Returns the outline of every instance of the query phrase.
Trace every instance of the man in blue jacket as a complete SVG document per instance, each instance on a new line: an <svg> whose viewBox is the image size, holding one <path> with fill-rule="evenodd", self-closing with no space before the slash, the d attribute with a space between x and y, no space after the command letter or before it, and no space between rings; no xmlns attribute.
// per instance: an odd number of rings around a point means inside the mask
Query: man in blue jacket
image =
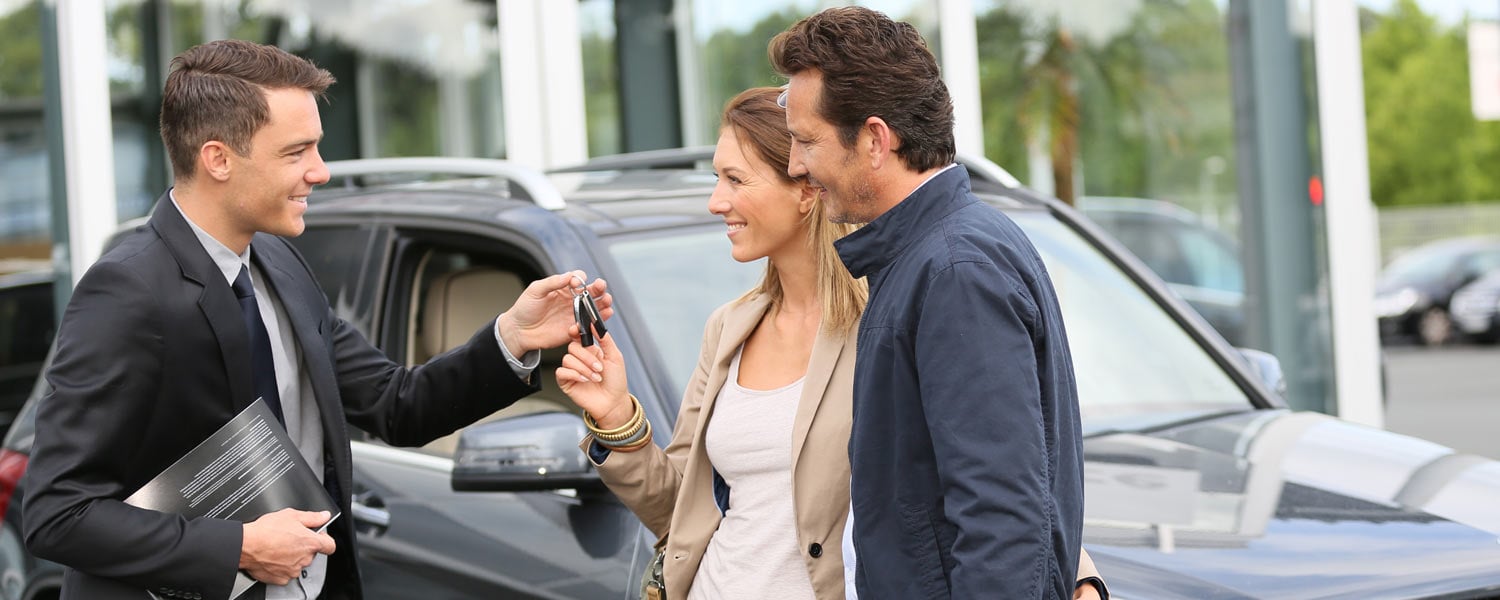
<svg viewBox="0 0 1500 600"><path fill-rule="evenodd" d="M834 221L869 224L836 244L851 274L869 279L870 297L859 332L851 439L853 545L857 555L856 585L860 598L1070 598L1079 556L1083 506L1082 457L1076 388L1068 345L1055 292L1037 251L1014 222L972 195L966 170L956 165L952 105L934 57L913 27L862 7L828 9L798 23L771 41L770 54L776 69L790 81L783 97L793 138L790 174L809 178Z"/></svg>

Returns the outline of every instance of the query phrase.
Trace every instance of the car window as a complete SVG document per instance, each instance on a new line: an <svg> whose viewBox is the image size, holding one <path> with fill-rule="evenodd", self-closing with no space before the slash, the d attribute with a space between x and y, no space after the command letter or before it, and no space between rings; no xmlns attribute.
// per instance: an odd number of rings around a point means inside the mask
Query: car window
<svg viewBox="0 0 1500 600"><path fill-rule="evenodd" d="M1455 263L1471 250L1467 246L1451 244L1435 244L1413 250L1396 258L1382 273L1381 280L1388 285L1400 285L1420 283L1441 280L1449 275Z"/></svg>
<svg viewBox="0 0 1500 600"><path fill-rule="evenodd" d="M1191 226L1178 227L1179 242L1193 272L1195 285L1216 290L1239 293L1243 293L1243 273L1239 257L1228 243L1208 231Z"/></svg>
<svg viewBox="0 0 1500 600"><path fill-rule="evenodd" d="M302 235L289 239L305 258L330 302L335 306L352 306L356 303L372 229L364 226L325 226L321 227L309 227Z"/></svg>
<svg viewBox="0 0 1500 600"><path fill-rule="evenodd" d="M479 250L428 240L443 239L443 235L419 234L425 239L409 243L395 266L397 275L391 278L396 287L393 320L401 328L382 336L387 355L399 357L407 366L416 366L465 343L515 301L537 274L526 262L519 250L487 248ZM533 412L570 410L573 405L553 386L544 386L541 390L477 421L476 424ZM421 452L452 458L462 429L423 446ZM555 349L543 352L540 364L533 373L546 377L560 365L563 350Z"/></svg>
<svg viewBox="0 0 1500 600"><path fill-rule="evenodd" d="M1118 427L1175 413L1251 408L1245 392L1170 315L1092 245L1048 214L1016 211L1010 215L1025 230L1043 258L1058 295L1071 348L1084 422L1087 429Z"/></svg>
<svg viewBox="0 0 1500 600"><path fill-rule="evenodd" d="M738 263L730 256L731 246L721 226L709 228L689 228L653 233L650 237L638 236L615 240L608 246L613 259L619 265L621 276L611 280L611 285L625 287L636 305L632 309L643 318L649 335L659 352L673 391L680 395L697 364L705 323L717 307L738 297L758 283L764 270L764 262Z"/></svg>
<svg viewBox="0 0 1500 600"><path fill-rule="evenodd" d="M20 409L40 371L55 332L55 322L52 287L49 283L32 283L8 288L0 288L0 410L8 413Z"/></svg>
<svg viewBox="0 0 1500 600"><path fill-rule="evenodd" d="M1246 393L1182 327L1158 304L1091 244L1047 213L1014 210L1012 217L1024 228L1040 252L1057 289L1072 350L1085 426L1091 430L1136 426L1179 414L1252 408ZM613 242L609 248L622 271L610 284L628 287L677 390L683 389L697 363L703 325L714 308L738 296L759 280L761 264L740 265L729 258L729 245L720 228L683 230L648 238L637 237Z"/></svg>
<svg viewBox="0 0 1500 600"><path fill-rule="evenodd" d="M1496 269L1500 267L1500 251L1492 250L1486 250L1475 254L1469 257L1465 264L1464 275L1470 279L1476 278Z"/></svg>

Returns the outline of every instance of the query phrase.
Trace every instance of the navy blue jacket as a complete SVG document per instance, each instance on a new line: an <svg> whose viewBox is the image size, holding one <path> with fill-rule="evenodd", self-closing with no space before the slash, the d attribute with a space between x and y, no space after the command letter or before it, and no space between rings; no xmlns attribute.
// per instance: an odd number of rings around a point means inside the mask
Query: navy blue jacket
<svg viewBox="0 0 1500 600"><path fill-rule="evenodd" d="M850 447L858 593L862 599L995 598L1071 598L1080 548L1083 507L1082 452L1076 385L1062 318L1052 283L1035 248L1014 222L972 195L966 170L956 167L943 171L881 217L836 244L842 259L854 277L868 277L871 294L859 331Z"/></svg>

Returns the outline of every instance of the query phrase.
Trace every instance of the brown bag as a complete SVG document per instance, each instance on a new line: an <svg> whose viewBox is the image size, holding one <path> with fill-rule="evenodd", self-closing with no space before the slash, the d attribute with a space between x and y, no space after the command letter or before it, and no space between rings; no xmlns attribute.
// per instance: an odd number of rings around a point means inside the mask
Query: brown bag
<svg viewBox="0 0 1500 600"><path fill-rule="evenodd" d="M667 538L663 535L654 546L655 552L647 567L642 579L641 600L666 600L666 594L663 575L664 556Z"/></svg>

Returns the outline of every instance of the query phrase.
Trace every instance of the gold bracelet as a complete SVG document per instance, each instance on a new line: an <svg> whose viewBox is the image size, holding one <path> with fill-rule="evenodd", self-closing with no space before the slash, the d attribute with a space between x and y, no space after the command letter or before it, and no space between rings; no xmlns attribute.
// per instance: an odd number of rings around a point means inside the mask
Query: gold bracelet
<svg viewBox="0 0 1500 600"><path fill-rule="evenodd" d="M645 421L643 408L637 399L633 395L629 395L634 410L631 417L626 424L616 428L606 430L599 427L597 421L585 410L584 419L586 426L597 439L606 440L623 440L631 437L639 431Z"/></svg>
<svg viewBox="0 0 1500 600"><path fill-rule="evenodd" d="M652 434L648 424L648 428L644 437L639 441L630 445L617 447L605 445L613 452L633 452L644 448L652 443Z"/></svg>
<svg viewBox="0 0 1500 600"><path fill-rule="evenodd" d="M602 442L615 444L630 443L638 439L646 427L650 426L648 421L642 418L632 430L617 436L602 436L599 434L594 434L595 438Z"/></svg>
<svg viewBox="0 0 1500 600"><path fill-rule="evenodd" d="M594 432L595 438L605 442L616 443L631 441L636 440L648 421L644 417L643 409L637 408L630 422L629 428L618 434L604 433Z"/></svg>

